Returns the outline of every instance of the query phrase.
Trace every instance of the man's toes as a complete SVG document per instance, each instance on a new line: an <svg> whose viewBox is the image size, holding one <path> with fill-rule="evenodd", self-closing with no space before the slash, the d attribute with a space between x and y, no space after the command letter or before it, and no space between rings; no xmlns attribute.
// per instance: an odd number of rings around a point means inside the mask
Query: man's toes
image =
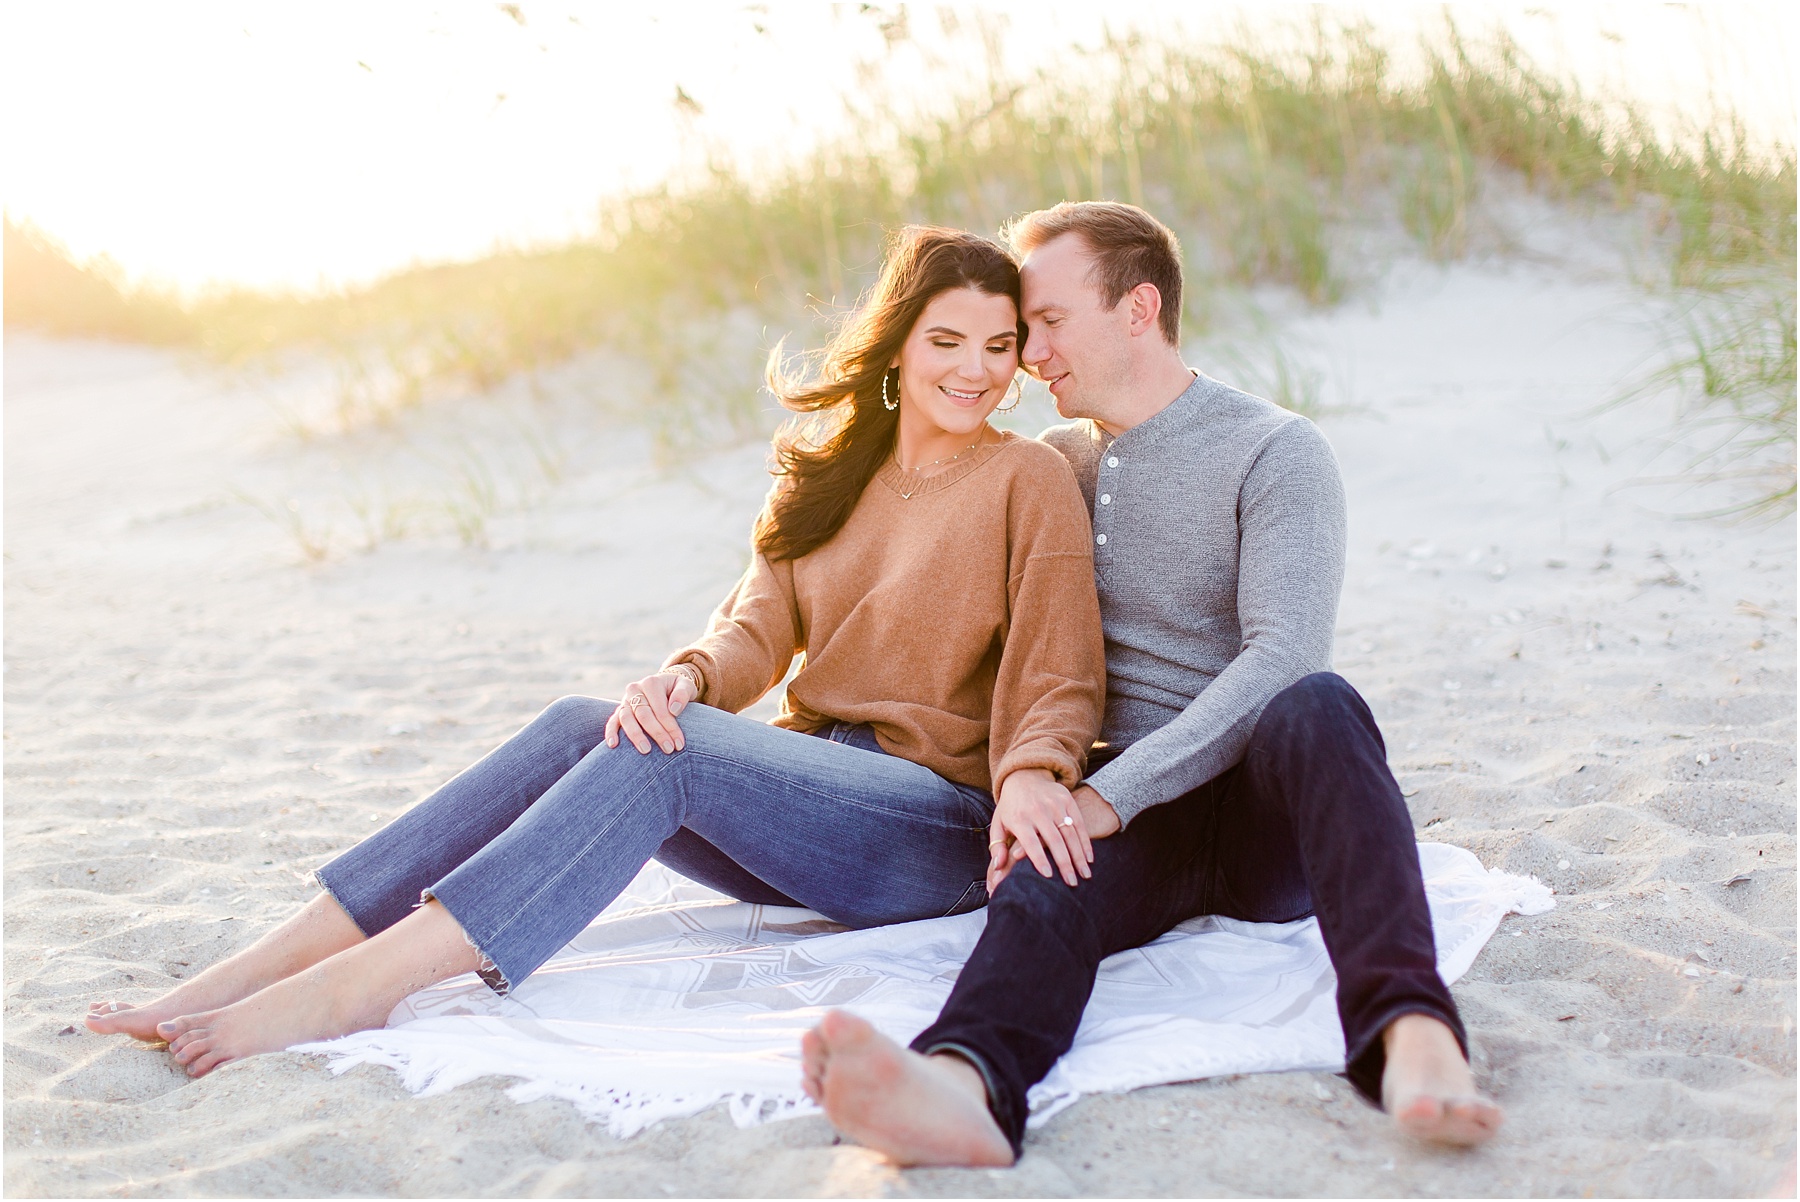
<svg viewBox="0 0 1800 1202"><path fill-rule="evenodd" d="M1477 1097L1464 1097L1451 1100L1445 1106L1446 1117L1452 1121L1457 1131L1473 1140L1485 1139L1501 1126L1503 1114L1497 1105L1486 1099Z"/></svg>
<svg viewBox="0 0 1800 1202"><path fill-rule="evenodd" d="M833 1053L853 1050L878 1036L873 1027L865 1020L847 1011L831 1010L825 1014L817 1028L828 1051Z"/></svg>

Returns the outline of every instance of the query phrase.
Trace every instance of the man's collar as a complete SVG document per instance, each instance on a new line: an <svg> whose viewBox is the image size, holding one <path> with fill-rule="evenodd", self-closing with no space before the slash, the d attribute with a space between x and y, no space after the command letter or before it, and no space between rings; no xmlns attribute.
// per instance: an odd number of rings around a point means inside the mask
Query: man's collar
<svg viewBox="0 0 1800 1202"><path fill-rule="evenodd" d="M1095 419L1092 423L1097 445L1106 446L1121 438L1128 438L1135 442L1141 440L1152 440L1168 429L1177 428L1186 422L1200 404L1210 382L1208 377L1196 371L1190 384L1167 405L1147 419L1114 436Z"/></svg>

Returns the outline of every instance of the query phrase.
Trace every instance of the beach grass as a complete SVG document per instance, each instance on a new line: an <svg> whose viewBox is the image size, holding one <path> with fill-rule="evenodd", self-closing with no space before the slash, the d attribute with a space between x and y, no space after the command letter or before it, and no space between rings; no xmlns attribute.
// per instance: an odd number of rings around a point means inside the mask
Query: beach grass
<svg viewBox="0 0 1800 1202"><path fill-rule="evenodd" d="M1667 331L1665 361L1628 385L1614 404L1635 403L1652 396L1673 395L1676 402L1670 451L1679 459L1675 476L1651 477L1644 482L1728 483L1734 485L1739 499L1691 513L1693 517L1759 518L1791 513L1795 506L1796 388L1796 314L1792 282L1784 289L1776 282L1727 294L1695 294Z"/></svg>
<svg viewBox="0 0 1800 1202"><path fill-rule="evenodd" d="M7 225L7 319L53 331L190 345L225 363L278 361L292 354L322 354L336 364L339 424L350 429L447 391L481 390L598 347L633 357L648 368L651 420L669 447L761 428L753 360L783 334L811 344L872 278L884 230L908 221L993 230L1011 215L1068 198L1112 198L1147 205L1178 230L1190 263L1189 333L1205 330L1211 291L1275 284L1314 304L1331 304L1356 285L1356 231L1394 227L1430 257L1451 261L1472 252L1487 185L1503 172L1564 203L1639 213L1656 234L1658 286L1786 313L1792 330L1796 175L1793 148L1753 153L1739 127L1660 134L1640 112L1590 96L1539 68L1505 35L1469 36L1450 23L1402 61L1364 26L1317 18L1277 45L1245 37L1220 45L1178 45L1119 35L1075 65L1016 78L991 65L984 78L933 111L903 114L876 69L865 93L848 97L849 131L789 162L754 172L703 148L685 176L607 204L588 238L400 272L366 287L310 296L236 290L177 303L159 292L126 288L101 265L76 265L36 232ZM731 330L732 353L706 366L720 330ZM956 35L995 40L996 26L970 21ZM743 328L759 331L760 345L741 347ZM29 248L16 274L14 242Z"/></svg>

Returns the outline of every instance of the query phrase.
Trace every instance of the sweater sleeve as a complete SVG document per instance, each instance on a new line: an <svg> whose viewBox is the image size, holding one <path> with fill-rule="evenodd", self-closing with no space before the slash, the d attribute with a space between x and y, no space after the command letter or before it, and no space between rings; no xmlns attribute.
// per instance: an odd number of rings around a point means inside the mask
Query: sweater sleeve
<svg viewBox="0 0 1800 1202"><path fill-rule="evenodd" d="M772 561L758 552L745 572L712 615L705 633L694 643L669 655L664 667L690 662L703 674L704 689L697 701L735 714L753 704L782 680L803 645L803 630L795 598L792 560Z"/></svg>
<svg viewBox="0 0 1800 1202"><path fill-rule="evenodd" d="M1070 789L1079 782L1090 746L1099 733L1105 681L1104 645L1094 579L1089 522L1073 472L1053 453L1032 471L1029 486L1023 472L1011 498L1007 629L995 683L989 741L991 776L996 796L1009 773L1026 768L1046 768Z"/></svg>
<svg viewBox="0 0 1800 1202"><path fill-rule="evenodd" d="M1086 782L1110 803L1126 825L1141 811L1181 796L1230 768L1242 757L1259 715L1275 695L1309 674L1329 669L1338 601L1345 571L1346 506L1337 463L1325 438L1309 422L1293 421L1276 430L1252 461L1239 490L1239 566L1236 610L1242 639L1240 652L1172 722L1134 743Z"/></svg>

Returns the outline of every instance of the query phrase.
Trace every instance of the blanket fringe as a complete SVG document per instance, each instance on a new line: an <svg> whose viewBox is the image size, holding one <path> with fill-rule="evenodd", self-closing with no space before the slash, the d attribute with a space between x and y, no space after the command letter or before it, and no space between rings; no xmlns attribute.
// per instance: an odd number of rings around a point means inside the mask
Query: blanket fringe
<svg viewBox="0 0 1800 1202"><path fill-rule="evenodd" d="M568 1101L587 1119L602 1125L615 1138L626 1139L666 1119L691 1117L724 1101L734 1125L740 1129L820 1113L816 1104L797 1087L792 1091L736 1091L726 1088L652 1090L624 1087L609 1087L545 1078L526 1079L508 1088L507 1098L522 1104L547 1098ZM405 1049L369 1042L351 1051L325 1050L329 1070L336 1076L365 1063L396 1070L404 1088L417 1097L436 1096L483 1077L506 1075ZM290 1050L309 1051L304 1045Z"/></svg>

